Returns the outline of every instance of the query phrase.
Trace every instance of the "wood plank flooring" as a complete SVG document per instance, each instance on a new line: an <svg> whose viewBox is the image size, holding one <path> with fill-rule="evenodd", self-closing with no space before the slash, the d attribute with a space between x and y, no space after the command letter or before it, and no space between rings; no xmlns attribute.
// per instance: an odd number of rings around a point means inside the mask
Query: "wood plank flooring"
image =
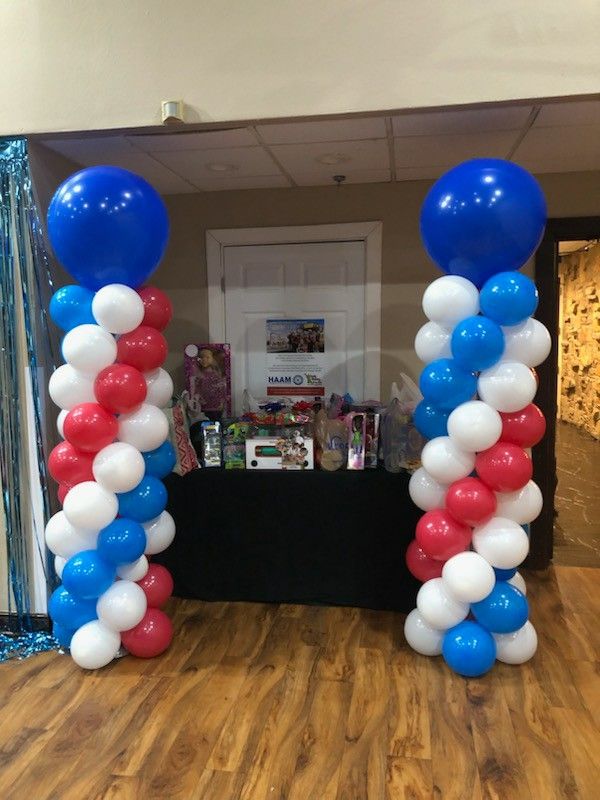
<svg viewBox="0 0 600 800"><path fill-rule="evenodd" d="M490 675L468 681L451 673L440 658L430 659L415 655L402 640L403 615L359 609L172 601L176 631L175 643L162 658L144 662L127 656L95 674L82 672L64 655L53 653L0 665L0 797L4 800L307 800L482 800L555 800L596 798L599 790L600 718L599 648L600 570L560 567L527 576L533 619L541 640L536 658L520 668L497 664Z"/></svg>

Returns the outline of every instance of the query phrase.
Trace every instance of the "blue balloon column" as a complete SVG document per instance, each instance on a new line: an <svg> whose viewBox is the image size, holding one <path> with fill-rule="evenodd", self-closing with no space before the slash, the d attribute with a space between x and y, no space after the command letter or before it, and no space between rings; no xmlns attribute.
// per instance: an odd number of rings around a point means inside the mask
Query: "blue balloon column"
<svg viewBox="0 0 600 800"><path fill-rule="evenodd" d="M96 669L114 660L122 645L135 656L159 655L171 642L172 630L169 618L152 604L146 585L155 582L147 556L167 548L176 532L172 518L165 509L168 495L162 481L176 462L163 409L171 399L173 388L169 375L161 367L168 349L161 332L171 315L169 300L157 289L142 286L161 260L168 240L169 225L165 207L157 192L141 177L116 167L94 167L75 173L59 187L48 210L48 234L57 258L79 284L61 287L50 300L50 316L65 333L61 348L66 362L51 375L48 392L61 410L57 426L64 439L51 453L48 462L50 474L58 481L63 508L46 523L46 544L55 555L55 568L62 581L48 602L56 639L82 668Z"/></svg>
<svg viewBox="0 0 600 800"><path fill-rule="evenodd" d="M429 440L422 453L422 467L412 476L409 487L414 503L425 512L417 525L416 538L407 551L407 567L424 583L417 597L417 607L407 616L405 638L416 651L428 655L442 654L449 667L470 678L486 673L497 660L517 665L534 656L538 637L529 620L524 581L516 569L527 555L529 544L525 527L540 513L542 502L540 490L532 480L530 449L544 435L543 415L532 403L538 385L533 369L549 355L551 343L547 329L531 316L537 308L538 294L533 281L519 271L534 253L543 235L546 218L545 199L535 179L518 165L498 159L477 159L458 165L436 181L421 207L421 234L427 252L445 274L426 289L422 307L429 320L416 335L415 348L425 365L419 382L423 397L414 414L415 426Z"/></svg>

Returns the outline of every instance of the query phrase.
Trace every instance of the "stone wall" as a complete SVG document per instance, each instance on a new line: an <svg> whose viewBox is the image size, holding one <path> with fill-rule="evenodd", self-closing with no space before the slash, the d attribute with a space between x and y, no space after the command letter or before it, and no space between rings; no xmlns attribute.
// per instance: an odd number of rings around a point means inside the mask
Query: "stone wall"
<svg viewBox="0 0 600 800"><path fill-rule="evenodd" d="M561 355L560 374L560 418L580 427L600 440L600 244L596 244L586 251L578 252L562 258L560 268L562 316L560 338Z"/></svg>

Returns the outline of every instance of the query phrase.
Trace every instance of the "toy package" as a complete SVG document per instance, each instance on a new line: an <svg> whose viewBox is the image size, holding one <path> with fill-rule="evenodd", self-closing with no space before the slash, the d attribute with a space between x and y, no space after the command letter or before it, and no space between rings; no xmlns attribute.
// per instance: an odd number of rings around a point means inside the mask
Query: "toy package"
<svg viewBox="0 0 600 800"><path fill-rule="evenodd" d="M348 455L347 466L349 470L364 470L365 466L366 423L366 414L362 412L350 412L346 418L348 429Z"/></svg>
<svg viewBox="0 0 600 800"><path fill-rule="evenodd" d="M373 411L367 411L365 427L366 431L365 438L365 468L377 468L378 464L379 436L380 414Z"/></svg>
<svg viewBox="0 0 600 800"><path fill-rule="evenodd" d="M202 412L208 419L219 420L232 414L230 344L209 343L207 344L188 344L184 351L185 357L184 361L187 389L189 393L190 403L198 412Z"/></svg>
<svg viewBox="0 0 600 800"><path fill-rule="evenodd" d="M298 429L289 428L284 430L277 436L259 436L247 439L245 443L246 455L246 469L257 469L301 470L314 468L314 457L313 440Z"/></svg>
<svg viewBox="0 0 600 800"><path fill-rule="evenodd" d="M202 465L206 468L222 466L221 441L221 423L217 421L204 421L200 423L201 427L202 447Z"/></svg>
<svg viewBox="0 0 600 800"><path fill-rule="evenodd" d="M223 443L222 450L225 469L246 469L246 450L245 443L247 438L255 435L256 429L251 423L247 422L228 421L224 423L223 432Z"/></svg>

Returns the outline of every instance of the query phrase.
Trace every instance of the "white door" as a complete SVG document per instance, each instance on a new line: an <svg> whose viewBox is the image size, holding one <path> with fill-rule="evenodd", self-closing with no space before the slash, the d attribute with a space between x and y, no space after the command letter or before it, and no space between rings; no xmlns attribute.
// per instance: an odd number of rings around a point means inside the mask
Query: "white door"
<svg viewBox="0 0 600 800"><path fill-rule="evenodd" d="M325 392L349 393L357 399L363 399L365 382L365 242L358 241L238 246L224 247L225 339L232 346L232 385L234 412L240 414L242 394L246 387L254 397L266 397L266 319L324 319L326 368L325 377Z"/></svg>

